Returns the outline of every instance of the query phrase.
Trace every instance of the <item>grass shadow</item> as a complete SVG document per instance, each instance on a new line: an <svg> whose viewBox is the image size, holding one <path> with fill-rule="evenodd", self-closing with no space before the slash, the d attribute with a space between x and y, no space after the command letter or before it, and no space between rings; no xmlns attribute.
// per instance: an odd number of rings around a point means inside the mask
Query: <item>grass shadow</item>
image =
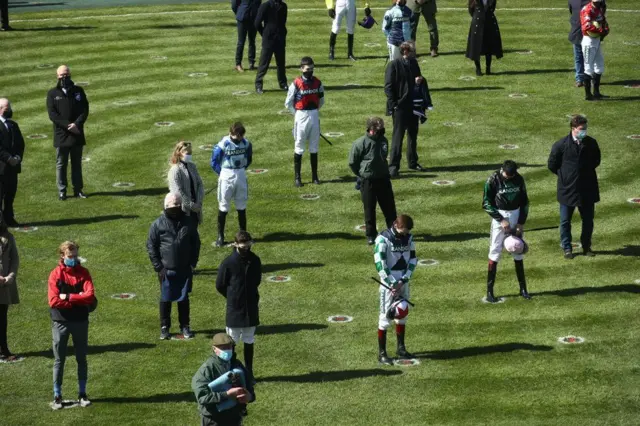
<svg viewBox="0 0 640 426"><path fill-rule="evenodd" d="M13 2L9 3L8 7L11 9L16 8L36 7L47 6L61 6L66 5L66 2L33 2L23 1L19 1L17 2Z"/></svg>
<svg viewBox="0 0 640 426"><path fill-rule="evenodd" d="M130 190L110 191L96 192L87 194L88 197L103 196L152 196L165 195L168 191L167 187L158 187L154 188L134 189Z"/></svg>
<svg viewBox="0 0 640 426"><path fill-rule="evenodd" d="M110 352L121 353L125 353L140 349L148 349L155 348L156 344L132 342L133 343L119 343L103 345L90 345L88 348L88 354L100 354ZM19 354L22 356L29 357L40 357L53 358L53 353L52 348L44 351L34 351ZM73 355L75 352L74 346L69 346L67 352L67 356Z"/></svg>
<svg viewBox="0 0 640 426"><path fill-rule="evenodd" d="M545 345L535 345L527 343L507 343L503 344L484 346L468 347L464 348L447 350L422 352L415 353L416 358L422 359L445 360L463 359L464 358L483 355L488 355L496 353L507 353L519 350L536 351L549 351L553 350L553 347Z"/></svg>
<svg viewBox="0 0 640 426"><path fill-rule="evenodd" d="M384 87L385 86L369 85L362 85L358 86L325 86L325 90L338 91L356 90L369 89L383 89Z"/></svg>
<svg viewBox="0 0 640 426"><path fill-rule="evenodd" d="M268 382L283 382L306 383L314 383L333 382L350 380L369 377L384 376L391 376L400 375L403 373L398 370L380 369L368 369L366 370L350 370L332 371L326 372L320 371L297 375L285 376L271 376L258 379L259 383Z"/></svg>
<svg viewBox="0 0 640 426"><path fill-rule="evenodd" d="M95 398L90 399L94 403L159 403L182 402L197 402L193 392L181 392L183 393L165 394L158 394L141 397L117 397Z"/></svg>
<svg viewBox="0 0 640 426"><path fill-rule="evenodd" d="M492 75L529 75L542 74L561 73L565 73L574 71L573 69L565 68L559 68L555 69L540 69L522 70L502 71L496 72L492 72Z"/></svg>
<svg viewBox="0 0 640 426"><path fill-rule="evenodd" d="M65 31L86 30L90 30L98 28L94 26L54 26L56 27L51 27L29 28L13 28L13 31L20 32L26 32L47 31ZM42 4L38 4L38 6L42 6Z"/></svg>
<svg viewBox="0 0 640 426"><path fill-rule="evenodd" d="M595 254L610 255L616 255L630 257L640 257L640 246L636 245L625 245L624 247L616 250L604 251L594 251Z"/></svg>
<svg viewBox="0 0 640 426"><path fill-rule="evenodd" d="M332 232L309 234L299 234L288 232L274 232L266 235L259 239L254 239L258 242L275 242L298 241L332 240L332 239L355 240L361 240L363 237L343 232Z"/></svg>
<svg viewBox="0 0 640 426"><path fill-rule="evenodd" d="M504 90L504 87L496 86L484 86L480 87L448 87L436 88L430 89L430 92L450 92L471 91L479 91L500 90Z"/></svg>
<svg viewBox="0 0 640 426"><path fill-rule="evenodd" d="M323 68L343 68L352 67L353 65L346 64L332 63L325 63L321 64L314 64L314 68L317 70ZM300 65L287 65L286 64L285 69L300 69Z"/></svg>
<svg viewBox="0 0 640 426"><path fill-rule="evenodd" d="M288 324L260 325L256 327L256 334L261 336L279 334L296 333L294 332L313 330L322 330L328 328L328 324L306 323L299 323L297 324ZM225 329L210 329L208 330L200 330L196 333L207 335L205 336L210 337L218 333L224 333Z"/></svg>
<svg viewBox="0 0 640 426"><path fill-rule="evenodd" d="M233 22L222 22L214 24L210 23L188 24L179 24L157 25L152 25L144 28L149 29L174 30L188 29L191 28L212 28L223 26L232 27L236 27L235 21Z"/></svg>
<svg viewBox="0 0 640 426"><path fill-rule="evenodd" d="M137 215L106 215L102 216L98 216L81 218L70 218L64 219L43 221L37 222L31 222L24 225L33 226L59 226L80 225L126 219L136 219L140 217Z"/></svg>
<svg viewBox="0 0 640 426"><path fill-rule="evenodd" d="M416 235L414 238L415 241L430 242L451 242L468 241L476 239L485 238L489 237L489 233L460 232L462 233L447 234L437 235L426 234Z"/></svg>
<svg viewBox="0 0 640 426"><path fill-rule="evenodd" d="M431 172L463 172L494 171L499 169L503 164L472 164L468 165L445 166L429 167L425 167L425 170ZM530 167L534 168L547 167L547 164L529 164L524 162L517 165L520 167Z"/></svg>
<svg viewBox="0 0 640 426"><path fill-rule="evenodd" d="M281 263L277 264L262 264L262 273L268 273L286 270L302 268L309 268L322 267L326 265L322 263Z"/></svg>
<svg viewBox="0 0 640 426"><path fill-rule="evenodd" d="M605 85L618 85L622 86L631 85L638 85L640 84L640 80L619 80L621 81L605 82L600 84Z"/></svg>
<svg viewBox="0 0 640 426"><path fill-rule="evenodd" d="M640 294L640 285L636 284L623 284L621 285L609 285L598 287L581 287L539 292L531 293L532 296L551 296L570 297L588 294L613 293L621 293ZM516 294L511 296L517 296Z"/></svg>

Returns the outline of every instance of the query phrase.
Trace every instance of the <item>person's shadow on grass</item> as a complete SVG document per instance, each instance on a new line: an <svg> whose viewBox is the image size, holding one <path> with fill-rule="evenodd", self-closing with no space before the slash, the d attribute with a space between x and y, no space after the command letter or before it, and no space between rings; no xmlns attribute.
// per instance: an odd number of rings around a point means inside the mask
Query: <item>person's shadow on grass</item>
<svg viewBox="0 0 640 426"><path fill-rule="evenodd" d="M418 352L414 354L416 358L421 359L444 360L452 360L465 358L469 357L499 353L508 353L520 350L535 351L552 351L553 347L545 345L537 345L526 343L506 343L502 344L483 346L467 347L463 348L446 350Z"/></svg>

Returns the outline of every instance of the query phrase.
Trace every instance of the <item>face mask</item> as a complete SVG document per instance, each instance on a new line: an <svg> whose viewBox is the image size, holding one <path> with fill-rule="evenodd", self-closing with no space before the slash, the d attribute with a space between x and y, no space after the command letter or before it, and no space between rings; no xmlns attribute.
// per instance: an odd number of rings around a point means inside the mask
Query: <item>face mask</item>
<svg viewBox="0 0 640 426"><path fill-rule="evenodd" d="M171 207L173 208L169 208L165 209L165 214L169 217L175 219L182 217L183 213L181 207Z"/></svg>
<svg viewBox="0 0 640 426"><path fill-rule="evenodd" d="M192 160L192 155L190 154L187 154L183 155L183 161L187 162L191 162Z"/></svg>
<svg viewBox="0 0 640 426"><path fill-rule="evenodd" d="M12 109L8 109L3 113L3 117L6 119L11 119L13 115L13 113Z"/></svg>
<svg viewBox="0 0 640 426"><path fill-rule="evenodd" d="M587 135L587 131L585 130L579 130L576 134L576 138L579 140L583 140L586 136Z"/></svg>
<svg viewBox="0 0 640 426"><path fill-rule="evenodd" d="M310 79L313 77L313 71L307 71L302 73L305 79L309 80Z"/></svg>
<svg viewBox="0 0 640 426"><path fill-rule="evenodd" d="M58 79L62 88L67 89L71 88L73 86L73 82L69 76L66 76Z"/></svg>
<svg viewBox="0 0 640 426"><path fill-rule="evenodd" d="M69 267L73 267L77 265L78 264L78 260L76 258L72 258L70 259L65 257L64 260L64 262L65 266Z"/></svg>
<svg viewBox="0 0 640 426"><path fill-rule="evenodd" d="M385 133L386 129L384 128L380 129L377 133L377 136L382 137L386 134Z"/></svg>
<svg viewBox="0 0 640 426"><path fill-rule="evenodd" d="M218 357L223 360L223 361L228 362L232 359L233 354L233 350L231 349L225 350L221 350L219 349Z"/></svg>

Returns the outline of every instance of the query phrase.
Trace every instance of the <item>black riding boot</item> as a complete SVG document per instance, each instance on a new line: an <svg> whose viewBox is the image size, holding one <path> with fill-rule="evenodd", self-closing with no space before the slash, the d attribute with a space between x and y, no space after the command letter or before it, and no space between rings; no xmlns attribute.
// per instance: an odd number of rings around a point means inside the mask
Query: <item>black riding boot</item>
<svg viewBox="0 0 640 426"><path fill-rule="evenodd" d="M245 366L247 369L251 374L251 375L255 377L253 373L253 364L254 348L254 344L250 344L244 343L244 354Z"/></svg>
<svg viewBox="0 0 640 426"><path fill-rule="evenodd" d="M594 77L594 98L597 99L602 99L609 98L609 96L606 96L600 93L600 85L602 74L595 74Z"/></svg>
<svg viewBox="0 0 640 426"><path fill-rule="evenodd" d="M312 173L312 182L315 184L320 184L318 177L317 168L318 170L318 153L311 153L310 156L310 161Z"/></svg>
<svg viewBox="0 0 640 426"><path fill-rule="evenodd" d="M379 352L378 359L379 363L389 365L393 365L392 360L388 357L386 349L386 339L387 331L378 329L378 336Z"/></svg>
<svg viewBox="0 0 640 426"><path fill-rule="evenodd" d="M590 101L594 99L594 98L591 92L591 77L587 74L585 74L584 80L583 85L584 83L585 96L585 100Z"/></svg>
<svg viewBox="0 0 640 426"><path fill-rule="evenodd" d="M410 353L406 350L405 343L405 325L403 324L396 325L397 331L397 355L399 359L410 359L414 358L414 355Z"/></svg>
<svg viewBox="0 0 640 426"><path fill-rule="evenodd" d="M499 300L495 298L494 293L494 287L497 270L497 262L492 262L494 261L489 260L488 270L487 285L487 293L486 298L487 302L491 303L495 303Z"/></svg>
<svg viewBox="0 0 640 426"><path fill-rule="evenodd" d="M294 154L294 179L295 179L294 183L296 187L301 187L304 185L301 181L301 167L302 155L300 154Z"/></svg>
<svg viewBox="0 0 640 426"><path fill-rule="evenodd" d="M481 70L480 60L474 60L475 68L475 72L477 76L482 76L483 74Z"/></svg>
<svg viewBox="0 0 640 426"><path fill-rule="evenodd" d="M489 55L485 55L486 65L486 74L489 75L491 74L491 67L492 59L492 55L488 54Z"/></svg>
<svg viewBox="0 0 640 426"><path fill-rule="evenodd" d="M348 39L348 58L353 61L356 61L356 58L354 57L353 50L354 38L354 34L349 34L347 35Z"/></svg>
<svg viewBox="0 0 640 426"><path fill-rule="evenodd" d="M246 209L242 210L237 210L238 215L239 229L242 231L246 231L247 226L246 225L247 221L246 216Z"/></svg>
<svg viewBox="0 0 640 426"><path fill-rule="evenodd" d="M224 232L226 220L227 212L224 212L219 210L218 215L218 236L215 245L217 246L215 247L220 247L224 246Z"/></svg>
<svg viewBox="0 0 640 426"><path fill-rule="evenodd" d="M525 299L529 300L532 298L528 293L526 283L524 268L523 264L523 260L514 260L516 273L519 284L520 291L520 295Z"/></svg>
<svg viewBox="0 0 640 426"><path fill-rule="evenodd" d="M334 60L335 44L336 44L337 34L331 32L330 37L330 44L329 55L328 59L330 60Z"/></svg>

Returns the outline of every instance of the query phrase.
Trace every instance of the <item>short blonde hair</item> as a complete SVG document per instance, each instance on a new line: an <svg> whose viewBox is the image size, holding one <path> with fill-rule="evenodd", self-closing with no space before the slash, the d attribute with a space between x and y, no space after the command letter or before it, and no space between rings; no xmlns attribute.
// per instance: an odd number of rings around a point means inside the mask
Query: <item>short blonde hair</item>
<svg viewBox="0 0 640 426"><path fill-rule="evenodd" d="M182 151L186 149L187 147L191 147L191 142L180 140L176 145L172 154L170 158L170 164L174 165L178 163L180 160Z"/></svg>
<svg viewBox="0 0 640 426"><path fill-rule="evenodd" d="M67 250L71 250L75 249L76 251L79 249L79 245L76 242L69 240L60 244L58 251L59 251L59 256L64 257Z"/></svg>

